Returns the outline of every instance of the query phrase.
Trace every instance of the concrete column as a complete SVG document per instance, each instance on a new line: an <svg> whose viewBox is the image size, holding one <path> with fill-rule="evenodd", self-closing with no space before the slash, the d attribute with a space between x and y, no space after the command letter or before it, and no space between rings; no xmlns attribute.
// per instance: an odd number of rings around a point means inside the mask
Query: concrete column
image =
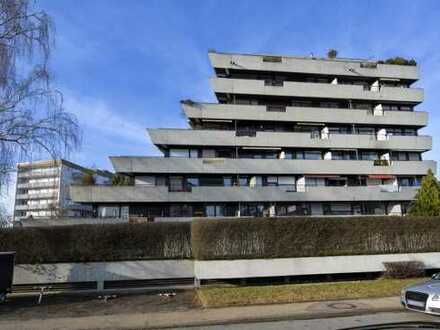
<svg viewBox="0 0 440 330"><path fill-rule="evenodd" d="M371 86L370 90L374 92L379 92L380 90L380 85L378 80L376 80Z"/></svg>
<svg viewBox="0 0 440 330"><path fill-rule="evenodd" d="M384 160L388 160L389 162L390 158L390 153L388 152L389 153L385 153L380 156L380 159Z"/></svg>
<svg viewBox="0 0 440 330"><path fill-rule="evenodd" d="M299 192L305 192L306 188L305 186L306 182L306 180L305 176L301 176L303 177L298 178L297 182L296 180L297 190Z"/></svg>
<svg viewBox="0 0 440 330"><path fill-rule="evenodd" d="M377 132L377 139L378 141L382 141L387 140L387 136L386 129L383 128L381 129Z"/></svg>
<svg viewBox="0 0 440 330"><path fill-rule="evenodd" d="M329 131L328 127L324 127L321 131L321 139L329 139Z"/></svg>
<svg viewBox="0 0 440 330"><path fill-rule="evenodd" d="M384 113L383 109L382 104L379 104L375 106L373 111L373 115L376 116L383 116L384 114Z"/></svg>
<svg viewBox="0 0 440 330"><path fill-rule="evenodd" d="M274 217L276 215L275 208L275 204L272 204L269 209L269 215L270 217Z"/></svg>

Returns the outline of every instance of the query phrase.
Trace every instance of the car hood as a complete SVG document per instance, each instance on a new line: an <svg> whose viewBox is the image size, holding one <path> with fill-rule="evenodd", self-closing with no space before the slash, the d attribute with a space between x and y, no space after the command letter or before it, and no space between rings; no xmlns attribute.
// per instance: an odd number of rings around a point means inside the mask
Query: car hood
<svg viewBox="0 0 440 330"><path fill-rule="evenodd" d="M410 291L416 291L429 294L440 294L440 280L430 280L425 282L419 283L406 287L405 290Z"/></svg>

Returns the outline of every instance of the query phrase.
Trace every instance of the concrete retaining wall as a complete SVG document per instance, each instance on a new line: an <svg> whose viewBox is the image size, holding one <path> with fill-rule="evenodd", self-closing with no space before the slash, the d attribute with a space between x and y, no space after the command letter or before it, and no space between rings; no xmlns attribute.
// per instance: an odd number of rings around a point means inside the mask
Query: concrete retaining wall
<svg viewBox="0 0 440 330"><path fill-rule="evenodd" d="M43 264L35 265L15 265L13 285L28 284L57 283L95 282L122 280L138 280L180 278L190 278L194 277L194 263L190 260L153 260L149 261L134 261L112 262L72 263Z"/></svg>
<svg viewBox="0 0 440 330"><path fill-rule="evenodd" d="M379 272L384 270L383 262L410 261L422 261L428 269L440 268L440 252L428 253L372 255L325 257L234 260L200 261L184 260L162 260L140 261L108 262L84 263L67 263L32 265L15 265L14 285L29 284L60 283L95 282L102 283L106 281L197 278L198 280L209 279L221 279L288 276L368 272Z"/></svg>
<svg viewBox="0 0 440 330"><path fill-rule="evenodd" d="M195 261L195 274L198 279L219 279L240 278L263 277L289 276L304 275L329 274L367 272L379 272L384 270L383 262L412 261L422 261L428 269L440 268L440 253L437 252L433 253L396 254L376 255L342 256L328 257L294 258L262 259L238 260Z"/></svg>

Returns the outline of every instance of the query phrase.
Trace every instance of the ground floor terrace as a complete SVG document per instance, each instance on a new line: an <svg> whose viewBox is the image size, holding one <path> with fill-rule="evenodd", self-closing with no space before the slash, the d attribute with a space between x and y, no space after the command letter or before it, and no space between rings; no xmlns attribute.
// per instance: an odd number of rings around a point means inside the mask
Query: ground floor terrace
<svg viewBox="0 0 440 330"><path fill-rule="evenodd" d="M302 216L363 215L405 215L409 207L410 201L370 201L366 202L240 202L218 203L143 203L121 204L112 203L98 204L94 204L94 216L102 218L113 218L136 217L147 218L152 221L162 218L181 218L204 217L259 217L292 216Z"/></svg>

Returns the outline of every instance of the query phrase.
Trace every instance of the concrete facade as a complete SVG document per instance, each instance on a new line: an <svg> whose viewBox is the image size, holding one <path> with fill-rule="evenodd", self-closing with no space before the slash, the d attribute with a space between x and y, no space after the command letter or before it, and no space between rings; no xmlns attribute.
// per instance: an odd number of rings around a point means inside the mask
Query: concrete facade
<svg viewBox="0 0 440 330"><path fill-rule="evenodd" d="M372 255L316 257L300 258L217 260L208 261L196 260L157 260L106 262L76 263L63 263L31 265L27 264L15 265L13 285L42 285L66 283L97 282L97 289L103 289L105 282L118 281L172 279L194 279L199 280L250 278L328 274L341 274L375 272L384 272L383 262L422 261L427 269L440 269L440 252L427 253L394 254Z"/></svg>
<svg viewBox="0 0 440 330"><path fill-rule="evenodd" d="M72 197L77 202L94 206L95 216L103 217L127 215L151 219L186 219L194 217L292 216L314 215L401 215L406 213L424 175L430 170L436 173L436 162L423 159L422 154L432 148L432 137L419 134L419 130L428 125L428 114L415 108L425 99L423 89L411 86L419 79L419 67L413 63L406 65L393 65L359 59L329 59L286 56L230 54L208 52L214 74L210 83L219 103L206 103L189 100L181 100L183 110L188 119L189 129L149 128L148 133L152 142L162 152L164 157L109 157L117 173L130 177L132 185L121 187L72 187Z"/></svg>
<svg viewBox="0 0 440 330"><path fill-rule="evenodd" d="M190 119L211 120L226 120L230 119L237 120L268 121L291 122L303 122L318 123L316 122L329 123L366 124L371 125L411 125L423 127L428 124L428 113L423 111L411 112L403 112L390 111L375 115L372 111L360 109L353 110L347 109L323 108L297 107L286 106L285 112L273 112L267 111L267 106L261 105L221 104L211 103L198 103L193 105L183 104L182 106L186 116Z"/></svg>
<svg viewBox="0 0 440 330"><path fill-rule="evenodd" d="M93 173L96 183L101 184L105 183L109 181L110 174L105 172L87 169L65 160L56 160L38 161L30 163L21 163L17 164L17 179L13 221L17 222L26 219L47 219L61 216L68 217L91 216L93 208L89 205L85 205L72 202L69 192L70 184L80 181L83 176L87 173Z"/></svg>
<svg viewBox="0 0 440 330"><path fill-rule="evenodd" d="M432 138L429 136L387 136L385 140L379 140L376 135L330 134L325 138L313 138L310 133L284 132L256 132L254 137L242 136L237 136L234 131L225 131L173 129L147 129L153 143L157 145L174 146L201 146L260 147L275 148L279 147L290 148L306 148L353 149L373 149L396 150L427 151L432 148Z"/></svg>

